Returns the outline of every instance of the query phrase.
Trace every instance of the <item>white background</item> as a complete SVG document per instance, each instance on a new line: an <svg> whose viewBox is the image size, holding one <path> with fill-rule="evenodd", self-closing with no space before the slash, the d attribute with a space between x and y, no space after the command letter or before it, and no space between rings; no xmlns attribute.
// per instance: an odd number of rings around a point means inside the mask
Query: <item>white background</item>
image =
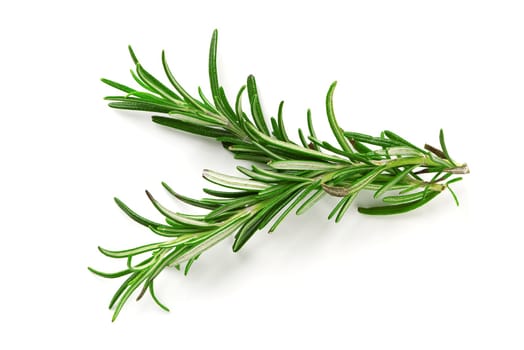
<svg viewBox="0 0 524 350"><path fill-rule="evenodd" d="M0 290L1 348L232 348L475 349L524 349L524 239L522 227L522 120L524 113L524 12L521 1L256 1L125 1L110 2L23 1L0 4L1 122L0 130L1 182L1 286ZM124 263L100 256L97 245L117 250L159 239L124 216L111 199L116 195L145 216L159 218L142 191L147 188L173 210L188 210L167 196L159 182L163 181L185 194L201 197L203 167L233 173L237 162L216 143L153 125L148 115L108 109L102 97L115 92L98 81L102 76L132 85L127 45L132 43L143 64L153 73L161 75L160 52L165 48L173 71L191 93L201 84L207 92L207 58L209 41L213 28L219 28L219 70L228 95L234 96L248 74L256 74L266 114L275 114L279 99L285 99L289 131L305 125L305 108L312 107L318 133L330 140L323 104L330 82L339 80L334 102L340 124L347 129L374 134L390 128L418 144L438 144L438 129L444 127L452 156L469 163L472 173L454 187L462 202L457 209L448 193L416 212L394 217L365 217L353 208L338 226L325 219L335 201L328 199L302 217L290 217L272 237L261 231L236 255L228 239L203 255L186 278L176 271L166 271L156 280L157 294L172 310L165 314L147 297L138 304L131 300L114 324L106 305L120 281L100 279L88 272L87 265L114 272Z"/></svg>

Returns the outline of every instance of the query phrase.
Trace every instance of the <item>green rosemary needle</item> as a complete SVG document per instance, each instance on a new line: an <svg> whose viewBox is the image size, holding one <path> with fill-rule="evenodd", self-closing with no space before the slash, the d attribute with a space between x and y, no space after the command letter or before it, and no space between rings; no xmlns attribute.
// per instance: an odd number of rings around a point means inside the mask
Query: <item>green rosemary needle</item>
<svg viewBox="0 0 524 350"><path fill-rule="evenodd" d="M104 83L120 91L119 95L105 97L112 108L159 113L152 117L153 122L187 132L216 139L237 158L254 162L250 169L239 166L237 177L208 170L203 171L203 178L223 189L203 189L209 197L201 199L190 198L176 192L164 182L165 189L176 198L193 206L209 210L205 216L174 212L163 206L146 190L148 198L164 218L164 223L159 223L140 216L115 197L116 204L132 219L163 238L164 240L129 249L114 251L99 247L100 252L108 257L126 260L124 270L108 274L89 267L93 273L106 278L127 277L110 301L109 307L114 309L113 320L117 318L123 306L136 290L139 300L147 291L162 309L169 310L156 298L153 281L166 267L173 266L179 268L184 264L184 275L202 253L227 237L234 235L233 252L241 249L256 231L269 227L268 231L273 232L287 215L293 211L300 215L326 195L341 198L327 218L340 221L358 194L363 190L374 191L374 198L381 198L385 204L357 209L361 214L384 215L403 213L423 206L445 190L450 190L458 206L457 198L449 186L462 178L452 176L469 172L467 165L456 162L449 156L442 129L439 136L441 150L429 145L419 148L391 131L383 131L378 137L342 130L334 114L333 99L336 82L331 85L326 96L326 112L329 124L337 143L336 145L320 140L315 132L310 111L307 115L308 133L299 130L300 144L291 140L285 128L283 117L283 102L279 106L277 116L267 120L262 111L255 78L250 75L233 103L229 102L219 82L216 68L217 30L212 35L209 57L209 76L212 98L208 100L199 87L197 97L190 95L175 79L162 52L162 65L172 89L153 76L143 67L130 46L129 51L135 66L132 76L142 90L138 90L107 79L101 79ZM242 103L246 90L250 108L249 113L244 111Z"/></svg>

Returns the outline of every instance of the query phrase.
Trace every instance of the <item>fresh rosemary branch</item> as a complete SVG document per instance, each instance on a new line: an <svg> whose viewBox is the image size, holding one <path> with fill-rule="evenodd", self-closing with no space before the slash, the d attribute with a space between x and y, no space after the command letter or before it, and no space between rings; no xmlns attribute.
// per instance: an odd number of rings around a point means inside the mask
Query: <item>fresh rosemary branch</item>
<svg viewBox="0 0 524 350"><path fill-rule="evenodd" d="M449 185L462 179L452 175L469 173L467 165L456 162L449 156L442 129L439 136L441 149L429 145L419 148L391 131L384 131L377 137L342 130L336 119L333 106L334 82L329 89L326 98L326 112L329 124L337 143L336 145L320 140L315 132L310 112L307 113L307 133L299 129L300 144L291 140L285 128L283 117L283 102L279 105L277 117L270 118L268 124L262 112L254 76L247 77L247 84L240 89L233 104L229 102L219 82L216 67L217 31L213 32L209 56L209 75L212 98L210 102L198 88L198 98L189 94L174 77L162 52L162 63L170 88L146 71L129 46L129 50L135 66L131 73L135 81L143 89L139 90L102 78L104 83L122 92L118 95L105 97L112 108L160 113L151 118L156 123L187 132L216 139L237 158L254 162L251 168L237 166L240 176L230 176L210 170L203 170L203 178L224 189L203 189L209 197L201 199L190 198L176 192L163 182L165 189L176 198L193 206L208 210L204 216L174 212L164 207L146 190L148 198L164 218L165 224L143 218L115 197L116 204L132 219L165 239L131 249L116 251L99 248L100 252L108 257L126 260L125 269L110 274L89 268L95 274L108 278L127 277L111 300L109 307L114 308L113 321L118 316L122 308L134 292L138 292L138 301L147 291L162 309L168 310L157 298L154 291L154 280L167 266L184 267L185 275L202 253L227 237L234 235L233 251L239 251L256 231L269 227L268 231L273 232L287 215L293 211L300 215L310 208L325 195L341 198L327 218L339 223L361 190L374 191L374 198L381 198L385 205L357 208L360 213L372 215L384 215L402 213L421 207L447 189L459 203ZM243 110L242 103L246 88L251 117Z"/></svg>

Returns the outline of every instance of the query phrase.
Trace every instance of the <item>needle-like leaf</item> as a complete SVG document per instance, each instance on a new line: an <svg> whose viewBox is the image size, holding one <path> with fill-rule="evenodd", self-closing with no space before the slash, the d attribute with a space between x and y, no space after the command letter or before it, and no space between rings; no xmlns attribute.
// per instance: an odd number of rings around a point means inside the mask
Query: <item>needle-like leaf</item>
<svg viewBox="0 0 524 350"><path fill-rule="evenodd" d="M348 142L344 136L344 132L339 126L334 113L333 100L333 96L334 92L337 82L334 82L330 87L327 94L326 101L326 111L328 118L329 123L335 137L344 151L349 154L353 153L353 152Z"/></svg>

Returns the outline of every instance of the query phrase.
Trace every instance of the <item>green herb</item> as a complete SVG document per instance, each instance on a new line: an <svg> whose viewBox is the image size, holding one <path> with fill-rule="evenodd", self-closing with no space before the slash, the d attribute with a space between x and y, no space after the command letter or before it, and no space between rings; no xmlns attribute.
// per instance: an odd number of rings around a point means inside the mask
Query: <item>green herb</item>
<svg viewBox="0 0 524 350"><path fill-rule="evenodd" d="M161 113L152 117L153 122L187 132L216 139L238 159L248 160L254 163L250 169L238 166L239 176L227 175L205 169L202 177L224 189L203 189L210 197L201 199L190 198L176 192L166 184L162 184L174 197L193 206L209 210L204 216L173 212L162 205L146 190L148 198L165 219L163 224L145 218L134 212L120 200L115 198L117 205L132 219L163 238L157 242L130 249L116 251L99 248L101 253L111 258L122 259L126 262L124 270L113 273L102 272L89 268L95 274L108 278L127 277L111 300L109 307L114 308L113 321L118 316L122 308L134 292L138 292L138 301L147 291L160 307L166 310L154 293L153 281L167 267L179 267L185 264L184 274L202 253L227 237L234 235L233 252L241 249L257 231L269 227L268 231L273 232L281 221L292 211L301 215L327 194L341 198L328 217L340 221L358 194L364 190L374 192L375 198L382 197L384 204L368 208L359 208L359 212L372 215L385 215L401 213L415 209L427 203L448 188L456 199L449 185L461 179L452 175L469 173L468 167L451 159L441 129L439 137L442 150L432 146L417 147L391 131L384 131L377 137L342 130L336 119L333 106L334 82L329 89L326 98L326 112L329 124L338 145L319 140L314 130L310 110L307 114L308 134L299 129L300 144L291 140L284 124L282 102L279 107L277 117L267 120L262 111L255 78L250 76L231 104L218 80L216 64L217 31L213 32L209 57L209 75L212 99L206 98L199 87L198 97L191 96L175 79L162 52L162 65L172 89L146 71L129 46L129 51L136 67L132 74L141 91L103 78L104 83L123 92L119 95L105 97L113 108ZM251 118L241 105L247 88Z"/></svg>

